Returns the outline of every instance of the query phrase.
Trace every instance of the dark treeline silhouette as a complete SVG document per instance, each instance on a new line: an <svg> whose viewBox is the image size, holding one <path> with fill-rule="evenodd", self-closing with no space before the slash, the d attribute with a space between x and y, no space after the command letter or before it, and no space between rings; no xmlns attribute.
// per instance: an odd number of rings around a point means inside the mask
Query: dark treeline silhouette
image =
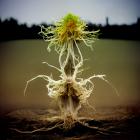
<svg viewBox="0 0 140 140"><path fill-rule="evenodd" d="M23 39L42 39L42 37L37 33L39 33L41 29L39 25L37 25L33 24L31 27L27 27L26 22L25 24L21 24L19 25L17 20L13 19L14 18L11 18L7 19L2 22L0 18L0 41L14 40ZM94 29L95 31L99 29L100 29L100 33L103 33L98 37L100 38L115 39L119 39L136 40L140 40L140 34L139 36L140 30L140 18L138 18L137 23L130 25L109 25L108 18L106 18L106 24L107 25L103 26L100 24L97 25L92 23L88 23L88 30L90 31ZM40 24L43 25L46 27L51 26L44 23Z"/></svg>
<svg viewBox="0 0 140 140"><path fill-rule="evenodd" d="M140 30L140 18L137 19L137 23L135 23L131 25L109 25L108 18L106 18L106 25L104 26L100 25L102 24L97 25L90 23L89 22L88 27L89 25L88 30L90 30L90 31L94 29L95 30L101 29L100 30L101 34L102 33L99 37L100 38L115 39L119 39L132 40L140 40L140 34L139 36Z"/></svg>
<svg viewBox="0 0 140 140"><path fill-rule="evenodd" d="M25 39L37 39L41 38L38 34L39 31L40 33L40 29L39 25L37 25L33 24L30 28L28 27L27 27L26 23L19 25L17 20L13 19L14 18L10 18L5 20L2 22L0 19L0 41L12 40ZM49 26L47 25L43 23L44 24L40 24L45 26L45 27Z"/></svg>

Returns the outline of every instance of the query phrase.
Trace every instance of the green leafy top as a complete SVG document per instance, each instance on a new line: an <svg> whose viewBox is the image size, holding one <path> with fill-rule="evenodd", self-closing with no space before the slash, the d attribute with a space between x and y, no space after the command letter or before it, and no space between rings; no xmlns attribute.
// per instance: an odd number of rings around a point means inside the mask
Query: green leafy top
<svg viewBox="0 0 140 140"><path fill-rule="evenodd" d="M62 49L64 44L67 44L70 40L81 41L83 40L87 46L91 46L87 44L94 42L94 41L98 36L99 29L98 31L88 31L86 30L87 26L85 22L81 20L79 20L79 16L76 16L70 13L69 13L63 17L61 21L55 21L54 25L47 28L41 25L41 32L38 33L41 35L42 35L45 41L50 41L49 45L48 46L48 51L50 51L50 47L54 45L55 45L55 50L59 53Z"/></svg>

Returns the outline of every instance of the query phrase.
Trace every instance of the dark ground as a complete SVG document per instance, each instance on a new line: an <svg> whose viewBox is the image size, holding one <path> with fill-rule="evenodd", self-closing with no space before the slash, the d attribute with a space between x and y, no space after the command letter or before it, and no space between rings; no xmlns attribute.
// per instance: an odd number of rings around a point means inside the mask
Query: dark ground
<svg viewBox="0 0 140 140"><path fill-rule="evenodd" d="M79 112L79 117L85 117L80 121L84 121L90 125L91 126L98 127L98 130L92 129L82 125L78 123L75 124L75 127L70 130L66 131L64 129L56 128L52 130L48 131L43 131L41 130L30 134L24 133L20 133L12 129L17 129L21 131L33 131L33 130L45 127L46 128L50 128L60 121L60 120L61 119L56 116L60 116L60 112L55 110L47 110L27 109L14 111L6 115L6 116L2 125L2 129L1 130L2 134L6 140L20 140L24 139L33 140L53 140L57 139L61 140L72 139L82 139L86 140L86 139L90 140L94 139L99 140L105 139L110 140L138 140L140 137L140 106L139 104L131 105L106 106L99 106L96 111L92 111L88 106L82 106L82 108ZM52 122L51 124L49 123Z"/></svg>

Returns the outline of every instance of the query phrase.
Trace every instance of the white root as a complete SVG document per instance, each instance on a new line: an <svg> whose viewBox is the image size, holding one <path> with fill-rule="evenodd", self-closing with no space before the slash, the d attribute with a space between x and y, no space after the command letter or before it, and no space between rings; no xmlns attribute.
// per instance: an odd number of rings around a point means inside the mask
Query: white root
<svg viewBox="0 0 140 140"><path fill-rule="evenodd" d="M83 103L87 103L94 111L95 109L91 106L90 106L87 100L87 99L93 91L94 85L91 80L91 79L96 77L100 78L105 81L109 83L115 90L118 96L119 96L118 92L117 91L113 85L106 80L104 79L105 75L96 75L92 76L87 79L83 80L82 78L76 78L77 74L82 72L84 70L78 70L83 64L83 58L80 50L76 42L76 40L70 40L69 42L65 42L59 56L59 59L60 69L47 63L48 62L42 62L45 63L49 66L54 68L61 72L61 80L56 81L51 78L51 75L50 77L45 75L39 75L35 77L28 81L27 82L24 92L24 97L28 85L29 83L39 77L41 77L45 80L49 82L48 83L46 86L48 89L48 95L56 100L58 100L61 110L66 117L69 113L76 117L77 114L79 109ZM73 44L74 42L80 56L80 59L75 57L73 46ZM65 70L65 68L68 64L70 71L73 69L74 70L73 73L67 74ZM61 59L63 55L66 50L67 50L67 56L65 61L63 63ZM89 83L93 86L87 88L87 83ZM66 95L67 97L67 101L63 100L63 99ZM78 63L75 67L75 61L79 62ZM76 79L80 80L78 83L76 80ZM62 108L62 103L65 106L63 107ZM87 46L86 41L82 40L84 41ZM71 64L69 65L69 59ZM72 97L76 98L77 99L73 99ZM76 101L73 100L78 100ZM74 106L75 103L75 108Z"/></svg>
<svg viewBox="0 0 140 140"><path fill-rule="evenodd" d="M29 82L30 82L36 79L37 78L41 77L48 81L48 80L52 79L48 76L44 75L39 75L33 78L28 81L27 82L26 87L25 85L24 96L25 98L25 93ZM49 79L46 79L47 78Z"/></svg>
<svg viewBox="0 0 140 140"><path fill-rule="evenodd" d="M49 64L46 62L42 62L43 64L47 64L47 65L56 69L61 72L62 71L58 68Z"/></svg>

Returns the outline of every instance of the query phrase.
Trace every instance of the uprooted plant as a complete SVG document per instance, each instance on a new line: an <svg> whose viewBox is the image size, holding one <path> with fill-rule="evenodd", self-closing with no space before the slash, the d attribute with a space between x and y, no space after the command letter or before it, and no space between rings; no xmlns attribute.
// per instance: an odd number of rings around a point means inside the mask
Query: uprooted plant
<svg viewBox="0 0 140 140"><path fill-rule="evenodd" d="M92 44L96 38L97 40L99 30L97 31L90 31L86 30L87 26L85 22L81 20L79 20L79 16L71 15L73 14L69 13L66 16L62 17L62 21L55 21L54 25L47 28L43 26L41 26L41 31L39 34L44 37L42 38L46 41L50 42L48 46L48 51L50 51L50 47L54 45L55 46L55 50L59 53L59 59L60 69L47 63L48 62L43 62L56 69L61 72L60 76L61 80L56 81L51 78L51 77L44 75L39 75L35 77L28 81L27 80L27 84L25 88L24 95L26 90L29 83L30 82L39 77L41 77L48 82L47 86L48 90L48 95L58 101L63 117L64 121L64 123L60 125L60 124L55 126L55 127L62 126L66 129L70 129L74 126L73 124L78 121L80 123L88 127L95 129L95 127L91 127L82 123L81 122L78 118L78 111L81 107L82 104L87 103L89 106L87 99L90 95L91 94L94 87L93 83L92 83L91 79L97 77L102 79L107 82L116 90L112 84L110 83L106 80L104 78L105 75L94 75L86 79L78 78L76 77L85 69L79 69L82 67L83 63L83 58L80 50L78 46L78 43L82 41L88 46L92 49L91 42ZM80 57L79 57L74 53L74 49L77 49ZM62 57L65 53L66 55L66 59L63 63L62 61ZM40 129L45 131L49 131L51 129ZM91 84L92 85L87 87L87 83ZM31 131L33 132L37 131L36 129L35 131Z"/></svg>

